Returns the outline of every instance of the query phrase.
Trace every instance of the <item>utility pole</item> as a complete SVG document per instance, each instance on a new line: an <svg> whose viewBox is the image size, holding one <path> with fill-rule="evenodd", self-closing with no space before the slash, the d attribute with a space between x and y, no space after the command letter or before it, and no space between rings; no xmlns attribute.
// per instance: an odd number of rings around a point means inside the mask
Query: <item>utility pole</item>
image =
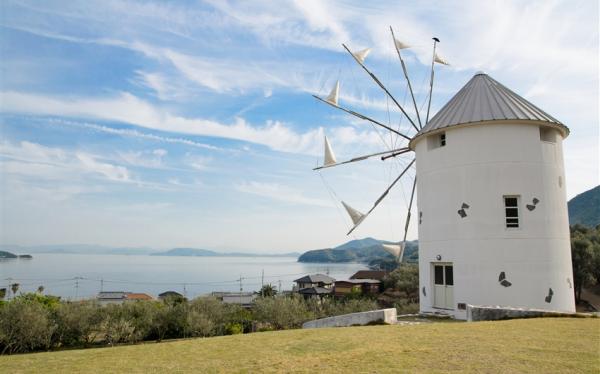
<svg viewBox="0 0 600 374"><path fill-rule="evenodd" d="M103 292L103 278L101 278L100 281L100 292Z"/></svg>
<svg viewBox="0 0 600 374"><path fill-rule="evenodd" d="M75 300L79 299L78 298L79 281L79 280L84 278L78 276L74 278L75 282Z"/></svg>
<svg viewBox="0 0 600 374"><path fill-rule="evenodd" d="M242 282L243 279L240 273L239 284L240 284L239 301L240 307L242 304L242 293L243 289Z"/></svg>
<svg viewBox="0 0 600 374"><path fill-rule="evenodd" d="M183 291L184 297L187 297L186 283L183 283Z"/></svg>
<svg viewBox="0 0 600 374"><path fill-rule="evenodd" d="M10 277L5 279L8 281L7 290L7 296L8 294L7 300L10 299L11 288L12 282L12 278Z"/></svg>
<svg viewBox="0 0 600 374"><path fill-rule="evenodd" d="M262 269L261 280L261 296L264 297L264 268Z"/></svg>
<svg viewBox="0 0 600 374"><path fill-rule="evenodd" d="M281 286L282 288L281 284L281 280L278 280L278 288L280 295L282 291Z"/></svg>

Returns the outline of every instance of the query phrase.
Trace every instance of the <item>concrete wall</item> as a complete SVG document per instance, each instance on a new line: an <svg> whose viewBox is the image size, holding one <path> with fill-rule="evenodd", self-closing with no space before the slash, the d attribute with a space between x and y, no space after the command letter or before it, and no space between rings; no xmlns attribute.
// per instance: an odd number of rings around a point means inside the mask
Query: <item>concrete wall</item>
<svg viewBox="0 0 600 374"><path fill-rule="evenodd" d="M480 321L489 321L522 318L545 317L569 317L581 315L582 316L589 316L585 314L568 313L556 311L537 309L515 308L506 308L494 306L477 306L467 305L467 321L471 322Z"/></svg>
<svg viewBox="0 0 600 374"><path fill-rule="evenodd" d="M541 141L539 124L528 122L519 123L515 122L454 127L446 130L446 146L430 149L426 136L414 143L418 170L417 199L420 220L419 229L419 261L420 303L422 312L434 312L433 265L437 263L452 263L454 271L453 308L445 311L460 319L466 319L466 310L458 310L458 304L485 305L547 309L569 312L575 311L566 197L566 184L563 163L562 138L557 131L556 143ZM519 228L506 228L503 195L519 195ZM468 204L465 218L458 214L464 203ZM504 287L499 279L501 272L510 284ZM532 210L527 209L535 197L539 201Z"/></svg>
<svg viewBox="0 0 600 374"><path fill-rule="evenodd" d="M311 328L334 327L343 327L357 325L365 325L371 322L382 321L389 324L393 324L397 322L397 312L395 308L390 308L388 309L384 309L364 312L354 313L332 317L324 318L307 322L303 324L302 328Z"/></svg>

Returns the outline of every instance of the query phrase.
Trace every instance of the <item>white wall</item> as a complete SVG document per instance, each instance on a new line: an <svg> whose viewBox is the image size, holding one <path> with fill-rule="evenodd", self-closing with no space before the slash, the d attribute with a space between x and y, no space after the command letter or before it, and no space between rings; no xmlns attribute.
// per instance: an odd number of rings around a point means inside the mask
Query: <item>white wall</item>
<svg viewBox="0 0 600 374"><path fill-rule="evenodd" d="M537 308L566 311L575 311L572 284L572 274L562 147L562 137L557 133L557 143L541 142L538 124L519 123L484 124L450 128L446 130L446 146L430 150L425 136L412 144L416 152L418 180L418 209L422 214L422 222L419 226L419 251L421 311L433 311L433 277L430 263L438 261L435 256L442 256L441 262L452 262L454 266L454 308L459 303ZM518 229L506 229L503 195L520 195L519 213L520 225ZM501 271L505 271L507 280L513 284L509 287L502 287L497 280ZM457 212L463 203L468 203L467 217L461 218ZM540 200L533 211L526 210L526 204L531 204L534 197ZM466 318L466 311L453 310L456 318ZM550 304L544 301L550 287L554 293ZM421 292L425 286L427 297Z"/></svg>

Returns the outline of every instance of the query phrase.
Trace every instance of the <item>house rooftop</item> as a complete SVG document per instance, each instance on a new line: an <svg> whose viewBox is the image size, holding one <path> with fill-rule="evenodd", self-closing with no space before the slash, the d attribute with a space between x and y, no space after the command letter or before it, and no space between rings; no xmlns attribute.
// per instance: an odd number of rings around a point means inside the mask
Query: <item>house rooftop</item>
<svg viewBox="0 0 600 374"><path fill-rule="evenodd" d="M335 279L326 275L322 274L314 274L310 275L307 275L298 279L294 280L294 282L299 283L318 283L331 284L336 281L335 280Z"/></svg>
<svg viewBox="0 0 600 374"><path fill-rule="evenodd" d="M352 279L373 279L382 280L386 276L388 272L379 270L361 270L359 271L358 271L349 278Z"/></svg>
<svg viewBox="0 0 600 374"><path fill-rule="evenodd" d="M129 300L153 300L153 297L145 293L127 293L126 295L126 299Z"/></svg>
<svg viewBox="0 0 600 374"><path fill-rule="evenodd" d="M127 293L123 291L102 291L98 293L97 299L102 300L121 300L126 298Z"/></svg>
<svg viewBox="0 0 600 374"><path fill-rule="evenodd" d="M165 298L163 297L175 296L182 297L183 295L177 292L173 291L167 291L157 295L160 297Z"/></svg>
<svg viewBox="0 0 600 374"><path fill-rule="evenodd" d="M381 281L376 279L351 279L347 280L339 280L335 282L336 284L338 283L342 283L361 284L366 284L364 283L371 284L377 284L381 283Z"/></svg>

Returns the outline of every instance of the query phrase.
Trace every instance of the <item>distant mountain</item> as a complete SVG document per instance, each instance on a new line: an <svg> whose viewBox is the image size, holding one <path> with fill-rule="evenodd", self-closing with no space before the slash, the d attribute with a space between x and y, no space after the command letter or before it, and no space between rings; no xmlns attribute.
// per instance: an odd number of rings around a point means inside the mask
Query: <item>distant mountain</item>
<svg viewBox="0 0 600 374"><path fill-rule="evenodd" d="M164 252L153 253L152 256L218 256L219 254L213 251L204 249L186 248L174 248Z"/></svg>
<svg viewBox="0 0 600 374"><path fill-rule="evenodd" d="M334 263L357 262L366 263L375 266L381 263L393 262L395 258L383 248L382 244L398 244L393 242L379 240L372 238L364 238L366 239L353 240L334 248L321 249L308 251L303 254L298 258L298 262L313 263ZM409 261L416 260L418 255L417 253L418 247L417 241L409 241L407 245L404 256L404 261Z"/></svg>
<svg viewBox="0 0 600 374"><path fill-rule="evenodd" d="M156 252L156 250L144 247L134 248L136 247L109 247L96 245L80 244L61 244L59 245L44 245L28 246L6 245L0 245L0 250L11 250L30 253L53 253L76 254L104 254L127 255L144 255Z"/></svg>
<svg viewBox="0 0 600 374"><path fill-rule="evenodd" d="M581 224L590 227L594 227L600 224L600 186L591 189L576 196L568 202L569 221L570 225Z"/></svg>
<svg viewBox="0 0 600 374"><path fill-rule="evenodd" d="M162 252L157 252L150 255L157 256L188 256L211 257L280 257L297 257L300 253L292 252L294 253L272 254L260 254L240 252L223 253L217 252L210 250L205 249L187 248L176 248Z"/></svg>

